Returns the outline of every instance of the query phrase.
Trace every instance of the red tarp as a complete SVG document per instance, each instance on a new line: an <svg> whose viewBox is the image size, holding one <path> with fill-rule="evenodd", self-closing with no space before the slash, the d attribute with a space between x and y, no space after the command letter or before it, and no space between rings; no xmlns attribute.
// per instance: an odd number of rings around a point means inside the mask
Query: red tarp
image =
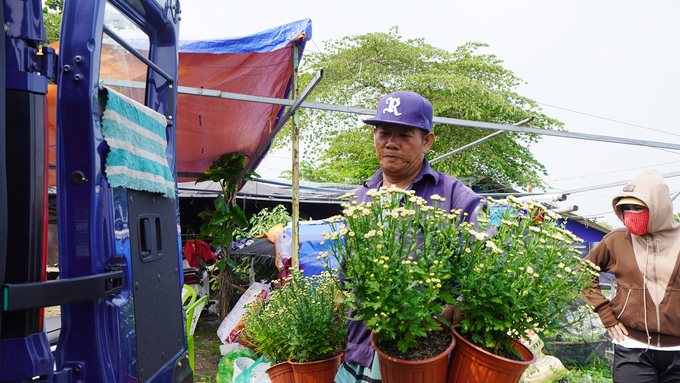
<svg viewBox="0 0 680 383"><path fill-rule="evenodd" d="M287 98L292 80L293 43L298 43L301 56L306 41L311 38L311 20L305 19L249 36L230 39L221 39L201 41L181 41L179 47L179 86L208 89L266 97ZM282 107L274 105L179 94L177 104L177 172L203 173L216 158L225 153L242 151L251 156L262 146L268 145L267 138L282 114ZM146 66L117 45L103 44L100 78L145 82ZM56 116L56 86L50 85L48 91L50 152L49 161L52 166L56 164L55 126ZM142 89L116 88L133 99L143 102L144 98ZM56 175L53 168L50 172L50 186L56 185ZM251 160L258 164L265 152L260 157ZM188 181L196 178L183 178L179 181ZM58 50L58 42L53 45Z"/></svg>

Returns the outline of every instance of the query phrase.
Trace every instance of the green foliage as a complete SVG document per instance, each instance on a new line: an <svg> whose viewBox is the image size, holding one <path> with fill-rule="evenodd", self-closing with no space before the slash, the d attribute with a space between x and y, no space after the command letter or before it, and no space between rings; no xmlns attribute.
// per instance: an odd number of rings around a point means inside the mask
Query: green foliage
<svg viewBox="0 0 680 383"><path fill-rule="evenodd" d="M235 236L238 239L253 237L259 236L269 231L273 227L279 224L283 224L284 226L292 220L291 216L288 213L284 205L276 205L270 212L268 208L263 209L259 212L250 218L247 230L238 230Z"/></svg>
<svg viewBox="0 0 680 383"><path fill-rule="evenodd" d="M675 221L675 222L679 222L680 224L680 213L675 213L673 216L673 217Z"/></svg>
<svg viewBox="0 0 680 383"><path fill-rule="evenodd" d="M340 198L350 199L343 204L343 216L329 217L334 232L324 234L334 256L343 263L344 288L352 292L343 300L353 309L359 309L355 320L363 320L367 328L375 331L377 341L397 340L399 349L403 352L418 345L418 338L425 337L428 331L441 329L441 324L434 318L445 307L445 303L453 303L454 299L447 290L447 281L451 278L450 263L451 254L457 250L458 244L450 238L456 238L459 217L427 206L423 198L414 196L415 192L384 188L379 191L374 190L367 192L373 201L356 205L351 193ZM436 195L433 200L441 200Z"/></svg>
<svg viewBox="0 0 680 383"><path fill-rule="evenodd" d="M571 368L563 378L563 381L577 383L583 382L598 383L608 383L612 382L612 372L611 368L606 361L598 358L595 358L590 364L572 369Z"/></svg>
<svg viewBox="0 0 680 383"><path fill-rule="evenodd" d="M463 298L455 304L466 314L460 325L460 332L477 345L497 354L501 348L512 350L508 335L517 339L529 329L537 333L563 328L566 315L572 315L568 309L580 296L580 292L589 286L590 282L599 275L597 267L579 257L580 251L570 248L573 243L581 244L582 240L563 228L558 222L561 217L550 212L543 213L542 206L531 203L524 205L509 196L507 200L489 202L507 206L504 210L493 216L498 225L494 237L488 236L489 215L485 212L480 215L478 229L467 223L461 224L461 243L465 245L461 256L454 257L452 271L453 279L458 282L452 293Z"/></svg>
<svg viewBox="0 0 680 383"><path fill-rule="evenodd" d="M337 276L326 272L318 276L306 277L299 271L292 270L292 275L285 280L285 284L272 292L266 300L259 299L248 305L244 318L244 328L240 334L268 359L279 362L291 359L296 362L310 362L326 359L332 356L332 352L345 347L347 340L346 318L348 313L347 306L337 301L338 296L343 295Z"/></svg>
<svg viewBox="0 0 680 383"><path fill-rule="evenodd" d="M45 0L43 10L43 19L46 32L46 44L49 45L59 40L63 7L63 0Z"/></svg>
<svg viewBox="0 0 680 383"><path fill-rule="evenodd" d="M210 217L210 220L201 226L197 239L202 240L210 244L215 248L221 246L224 252L215 265L221 272L218 279L211 280L211 288L214 290L221 289L220 310L220 316L223 317L227 315L231 293L230 270L238 267L229 252L234 232L237 226L246 227L248 222L244 212L235 203L238 182L242 181L239 177L245 168L245 161L246 155L242 152L224 154L214 161L210 166L196 182L211 181L219 183L222 193L214 199L214 211L204 211L199 213L199 217ZM247 171L244 175L243 180L250 180L254 177L260 177L255 172Z"/></svg>
<svg viewBox="0 0 680 383"><path fill-rule="evenodd" d="M526 126L546 129L561 128L562 124L543 115L535 102L512 91L523 81L501 65L502 61L493 55L477 53L477 50L488 45L468 42L451 53L425 43L424 39L404 39L398 35L398 28L394 27L387 33L370 33L326 42L326 54L308 53L302 69L301 84L308 82L317 70L325 69L324 79L309 96L309 101L346 105L374 109L381 96L397 90L409 90L420 94L432 102L435 116L499 123L515 123L533 115L537 118ZM359 181L367 178L379 167L374 148L370 126L362 125L356 115L309 110L304 110L301 137L308 144L301 163L301 177L312 181L331 182ZM535 160L528 147L539 140L539 136L506 133L482 144L436 163L436 169L458 177L487 177L501 183L524 186L531 182L535 185L543 185L540 176L546 174L545 168ZM427 157L434 158L489 134L492 131L435 124L433 130L437 138ZM290 134L279 134L275 145L282 148L290 139Z"/></svg>
<svg viewBox="0 0 680 383"><path fill-rule="evenodd" d="M602 226L608 229L613 231L616 227L613 225L605 221L598 221L597 223L601 226Z"/></svg>
<svg viewBox="0 0 680 383"><path fill-rule="evenodd" d="M196 182L211 181L219 183L223 193L214 199L214 211L202 211L198 217L211 217L209 222L204 223L200 229L200 233L196 238L206 241L214 247L220 246L229 248L231 244L235 227L246 227L249 223L242 209L235 204L236 188L241 179L238 178L245 168L245 161L246 155L242 152L224 154L214 161L210 166ZM242 180L252 180L252 177L260 177L255 173L248 170Z"/></svg>
<svg viewBox="0 0 680 383"><path fill-rule="evenodd" d="M557 223L558 216L546 211L544 219L536 219L544 214L539 204L521 205L512 197L500 202L508 207L495 217L498 226L492 229L487 212L480 214L478 227L471 223L461 221L461 211L446 212L438 208L441 196L430 196L435 206L427 206L424 199L415 196L413 191L381 188L367 192L372 201L356 205L352 193L345 196L343 215L329 218L335 232L324 234L333 254L342 261L345 286L352 293L345 299L352 309L358 309L357 319L363 320L368 328L375 331L378 342L396 339L401 351L417 345L417 338L424 336L426 332L440 327L433 317L443 309L444 302L453 304L466 314L460 325L460 332L477 345L496 354L502 350L511 350L510 337L517 339L528 330L536 332L564 327L564 318L570 307L598 273L593 265L581 260L570 246L582 241ZM491 238L486 231L496 233Z"/></svg>

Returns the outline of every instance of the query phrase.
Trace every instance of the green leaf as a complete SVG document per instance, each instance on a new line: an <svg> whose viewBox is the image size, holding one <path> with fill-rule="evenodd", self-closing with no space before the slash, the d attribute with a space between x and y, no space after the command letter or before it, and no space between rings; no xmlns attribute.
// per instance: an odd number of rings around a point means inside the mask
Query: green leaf
<svg viewBox="0 0 680 383"><path fill-rule="evenodd" d="M219 269L221 271L225 271L226 269L226 265L225 261L221 260L215 263L215 267Z"/></svg>
<svg viewBox="0 0 680 383"><path fill-rule="evenodd" d="M232 234L231 230L224 230L218 235L217 240L220 245L227 248L231 245L232 239Z"/></svg>
<svg viewBox="0 0 680 383"><path fill-rule="evenodd" d="M225 216L219 211L215 213L210 221L210 225L219 225L227 221L228 217L229 216Z"/></svg>
<svg viewBox="0 0 680 383"><path fill-rule="evenodd" d="M234 260L232 259L226 259L226 263L231 267L234 269L238 268L238 266Z"/></svg>
<svg viewBox="0 0 680 383"><path fill-rule="evenodd" d="M230 215L234 222L235 223L240 227L247 227L248 225L248 221L246 216L239 206L234 206L231 211Z"/></svg>

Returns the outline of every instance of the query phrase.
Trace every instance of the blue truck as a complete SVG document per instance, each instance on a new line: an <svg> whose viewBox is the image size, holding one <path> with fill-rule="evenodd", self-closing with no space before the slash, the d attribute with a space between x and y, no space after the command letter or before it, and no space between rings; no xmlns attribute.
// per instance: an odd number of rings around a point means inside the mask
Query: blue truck
<svg viewBox="0 0 680 383"><path fill-rule="evenodd" d="M119 64L132 63L145 72L145 83L126 93L164 118L166 138L165 157L176 186L175 125L176 118L180 5L178 0L66 0L63 4L63 17L58 51L45 43L42 0L2 0L0 13L6 36L1 40L0 123L0 382L193 382L193 375L189 362L184 311L181 303L182 271L178 206L176 197L108 184L104 166L109 149L102 134L100 110L107 91L100 84L102 62L115 54L125 58ZM56 172L56 198L59 247L59 280L46 280L46 240L49 171ZM56 164L52 170L48 164L47 111L48 87L56 93ZM54 354L44 331L44 307L61 306L61 331ZM125 91L125 84L116 89Z"/></svg>

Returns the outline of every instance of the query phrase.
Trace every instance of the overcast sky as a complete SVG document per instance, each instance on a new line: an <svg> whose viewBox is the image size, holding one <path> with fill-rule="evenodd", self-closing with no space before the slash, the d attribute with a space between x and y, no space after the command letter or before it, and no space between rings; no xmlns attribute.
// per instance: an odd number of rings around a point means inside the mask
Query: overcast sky
<svg viewBox="0 0 680 383"><path fill-rule="evenodd" d="M504 61L504 66L528 83L516 88L517 92L540 103L544 113L565 123L568 131L680 144L680 130L676 112L680 104L680 22L680 1L556 1L534 0L399 1L347 0L340 2L305 0L290 2L255 0L236 2L221 0L190 0L182 2L181 39L201 39L242 36L304 18L312 19L312 41L307 43L306 51L323 51L323 41L372 32L386 32L395 24L404 38L424 38L428 44L451 51L467 42L481 42L491 45L480 52L495 55ZM549 174L545 180L558 192L630 180L645 168L654 167L662 174L680 172L680 152L581 140L545 137L541 143L532 145L531 149L537 159L546 166ZM620 186L595 191L572 194L558 206L577 205L581 216L594 216L616 226L623 226L611 212L611 199L621 190ZM286 163L286 153L275 153L256 170L266 177L273 177ZM680 176L666 179L672 193L680 189ZM680 211L680 197L674 203L674 212Z"/></svg>

